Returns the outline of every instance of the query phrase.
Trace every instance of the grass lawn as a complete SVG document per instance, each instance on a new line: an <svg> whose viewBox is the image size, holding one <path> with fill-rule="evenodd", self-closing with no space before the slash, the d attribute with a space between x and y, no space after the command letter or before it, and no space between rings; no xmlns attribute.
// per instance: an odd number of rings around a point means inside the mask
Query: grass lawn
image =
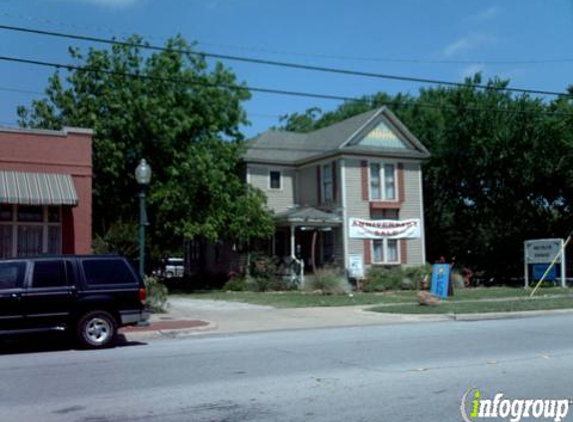
<svg viewBox="0 0 573 422"><path fill-rule="evenodd" d="M279 308L287 308L329 306L375 305L384 305L384 310L378 310L382 312L419 313L466 313L456 309L470 309L467 313L502 311L497 303L504 303L509 310L544 309L553 309L573 307L573 298L566 297L573 293L570 289L554 288L544 288L537 291L535 301L515 300L508 302L480 302L476 303L466 301L499 300L513 298L526 299L531 290L527 290L520 288L502 288L481 288L457 290L454 296L437 307L423 307L418 305L415 291L400 291L381 293L355 293L351 295L318 295L299 292L268 292L264 293L250 292L233 292L213 291L201 293L183 294L177 295L197 299L222 300L273 306Z"/></svg>
<svg viewBox="0 0 573 422"><path fill-rule="evenodd" d="M415 299L415 292L408 292L408 295L397 295L392 292L382 294L360 293L354 293L352 296L348 295L323 295L307 294L296 291L288 292L267 292L263 293L253 292L234 292L213 291L209 292L188 294L179 294L176 296L183 296L195 299L203 299L232 301L263 305L267 305L279 308L288 308L332 306L372 305L384 303L402 303L413 302Z"/></svg>
<svg viewBox="0 0 573 422"><path fill-rule="evenodd" d="M468 314L477 313L500 312L528 311L537 310L573 309L573 296L559 296L561 297L540 298L531 300L526 298L491 302L486 301L460 302L454 302L446 301L437 306L421 306L418 304L408 304L393 306L380 306L370 309L373 311L385 313L416 314Z"/></svg>

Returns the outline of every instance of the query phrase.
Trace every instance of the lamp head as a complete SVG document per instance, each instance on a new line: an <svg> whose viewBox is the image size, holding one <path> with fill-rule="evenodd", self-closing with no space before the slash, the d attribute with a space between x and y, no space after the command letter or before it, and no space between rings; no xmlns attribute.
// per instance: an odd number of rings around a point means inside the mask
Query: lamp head
<svg viewBox="0 0 573 422"><path fill-rule="evenodd" d="M145 159L141 159L141 160L135 171L135 177L139 185L145 186L149 185L151 178L152 173L151 168L147 163Z"/></svg>

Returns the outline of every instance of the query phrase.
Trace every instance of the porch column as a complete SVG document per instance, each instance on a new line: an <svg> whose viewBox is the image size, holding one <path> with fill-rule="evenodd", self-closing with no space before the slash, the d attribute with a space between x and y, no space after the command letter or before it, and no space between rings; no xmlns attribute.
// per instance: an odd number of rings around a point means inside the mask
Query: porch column
<svg viewBox="0 0 573 422"><path fill-rule="evenodd" d="M291 236L290 243L291 257L295 258L295 252L296 254L295 245L295 227L296 226L292 225L290 227L290 232Z"/></svg>

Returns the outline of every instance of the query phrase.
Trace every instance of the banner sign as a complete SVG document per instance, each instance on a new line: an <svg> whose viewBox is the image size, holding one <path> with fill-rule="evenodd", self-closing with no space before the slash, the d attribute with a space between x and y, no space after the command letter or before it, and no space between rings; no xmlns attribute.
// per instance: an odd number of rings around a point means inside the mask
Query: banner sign
<svg viewBox="0 0 573 422"><path fill-rule="evenodd" d="M420 219L398 220L366 220L355 218L349 218L349 238L374 239L397 239L420 238Z"/></svg>
<svg viewBox="0 0 573 422"><path fill-rule="evenodd" d="M432 268L432 273L431 292L432 294L441 298L447 298L450 279L450 271L451 269L450 264L434 264Z"/></svg>

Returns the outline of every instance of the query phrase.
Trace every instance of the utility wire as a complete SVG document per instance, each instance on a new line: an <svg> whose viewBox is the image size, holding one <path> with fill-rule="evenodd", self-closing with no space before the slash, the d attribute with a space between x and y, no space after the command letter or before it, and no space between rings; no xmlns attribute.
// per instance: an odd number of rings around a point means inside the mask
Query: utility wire
<svg viewBox="0 0 573 422"><path fill-rule="evenodd" d="M208 57L223 60L229 60L256 64L305 70L374 78L439 85L461 87L470 87L482 89L541 95L564 96L571 96L568 93L542 90L502 87L498 87L480 84L470 84L426 78L422 78L384 74L310 65L245 57L202 52L185 51L139 43L134 43L109 39L50 31L5 25L0 25L0 29L40 35L71 39L115 45L140 48L157 51L164 51L179 52L204 57Z"/></svg>
<svg viewBox="0 0 573 422"><path fill-rule="evenodd" d="M476 58L471 60L449 59L409 58L364 56L331 55L312 52L308 53L297 51L282 50L242 45L225 44L208 42L200 40L196 40L197 44L209 47L232 49L242 51L248 51L278 55L284 55L311 58L340 60L351 61L395 63L430 64L446 64L463 65L479 63L486 65L531 64L549 64L568 63L573 62L573 58L514 59L499 59L499 60ZM77 30L85 30L87 26L81 26L53 19L40 18L29 16L11 14L7 12L0 13L0 14L11 19L15 18L23 21L27 21ZM92 26L88 27L96 32L109 34L113 33L126 38L132 35L124 31L120 32L113 28L101 26ZM147 36L145 37L160 41L159 37Z"/></svg>
<svg viewBox="0 0 573 422"><path fill-rule="evenodd" d="M230 84L193 81L180 78L169 78L135 73L121 72L117 71L51 62L4 56L0 56L0 61L34 65L59 69L75 70L81 72L87 72L105 74L116 76L172 83L211 88L222 88L237 91L248 91L253 92L330 100L353 102L368 102L369 98L360 98L337 95L312 93L299 91L282 90L269 88L251 87ZM456 111L461 109L471 111L489 111L514 114L532 114L573 117L573 113L534 111L511 110L487 107L475 107L467 106L459 107L413 101L401 101L397 102L392 100L378 104L387 105L409 106Z"/></svg>

